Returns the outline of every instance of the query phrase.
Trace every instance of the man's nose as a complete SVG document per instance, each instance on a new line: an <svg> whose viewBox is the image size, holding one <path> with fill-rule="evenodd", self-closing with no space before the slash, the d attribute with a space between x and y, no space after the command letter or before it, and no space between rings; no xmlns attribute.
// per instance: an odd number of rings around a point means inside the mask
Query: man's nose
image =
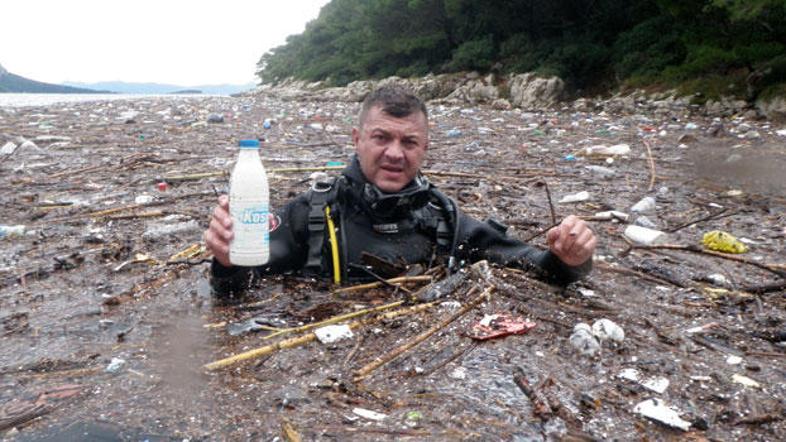
<svg viewBox="0 0 786 442"><path fill-rule="evenodd" d="M404 157L404 147L400 140L393 140L388 146L385 151L385 155L388 160L395 161L401 161Z"/></svg>

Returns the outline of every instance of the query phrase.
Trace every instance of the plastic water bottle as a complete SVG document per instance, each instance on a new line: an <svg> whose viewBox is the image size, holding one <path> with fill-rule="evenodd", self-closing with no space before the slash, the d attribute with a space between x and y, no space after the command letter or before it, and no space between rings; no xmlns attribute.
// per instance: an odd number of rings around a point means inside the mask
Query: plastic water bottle
<svg viewBox="0 0 786 442"><path fill-rule="evenodd" d="M259 266L267 263L269 259L269 223L268 219L269 209L269 189L266 173L259 154L259 140L241 140L239 144L240 148L238 159L231 174L230 185L230 213L233 223L234 238L230 244L229 260L233 265L244 266Z"/></svg>

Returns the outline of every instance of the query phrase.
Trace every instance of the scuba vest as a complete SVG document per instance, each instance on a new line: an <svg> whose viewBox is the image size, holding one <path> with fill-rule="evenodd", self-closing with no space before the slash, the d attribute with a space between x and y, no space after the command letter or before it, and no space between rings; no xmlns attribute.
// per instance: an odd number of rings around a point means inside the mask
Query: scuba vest
<svg viewBox="0 0 786 442"><path fill-rule="evenodd" d="M348 280L349 267L358 267L357 263L349 263L347 234L350 228L357 228L347 216L361 219L364 227L367 221L372 235L385 236L413 232L412 240L422 246L423 234L434 244L439 255L448 257L448 271L453 271L457 263L455 258L458 236L458 211L456 203L438 190L422 176L418 175L411 185L396 194L386 194L370 183L350 183L345 175L325 181L316 181L307 193L308 207L308 251L303 273L310 275L323 275L327 270L336 284ZM388 244L380 241L373 245L377 248L400 248L403 252L407 247L406 241Z"/></svg>

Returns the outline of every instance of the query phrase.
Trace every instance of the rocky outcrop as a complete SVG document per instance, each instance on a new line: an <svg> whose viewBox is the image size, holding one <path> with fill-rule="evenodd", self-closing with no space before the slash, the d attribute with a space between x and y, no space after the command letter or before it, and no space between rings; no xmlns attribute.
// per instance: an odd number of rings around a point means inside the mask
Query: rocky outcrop
<svg viewBox="0 0 786 442"><path fill-rule="evenodd" d="M557 77L543 78L538 77L531 73L526 73L512 76L509 82L510 94L510 101L513 106L519 107L525 109L538 109L555 105L563 96L565 88L564 81Z"/></svg>
<svg viewBox="0 0 786 442"><path fill-rule="evenodd" d="M463 106L488 105L501 110L516 108L527 110L541 110L558 106L580 112L604 112L617 115L633 115L643 113L653 113L660 116L690 113L714 117L728 117L739 115L749 118L765 117L780 120L786 119L786 98L781 95L767 100L759 100L754 106L746 101L728 97L707 101L703 104L694 103L692 96L682 96L675 90L652 92L641 90L619 92L607 98L579 98L571 102L562 102L566 98L565 83L558 77L539 77L532 73L501 76L490 74L483 77L475 71L470 73L430 75L419 78L402 78L394 76L379 80L365 80L353 82L344 87L325 87L323 82L308 83L304 81L288 79L275 86L261 86L255 93L272 95L285 100L298 100L360 102L377 87L392 84L403 86L413 91L424 100L442 104Z"/></svg>
<svg viewBox="0 0 786 442"><path fill-rule="evenodd" d="M448 104L467 104L471 105L482 104L490 104L499 98L500 94L499 90L495 85L495 77L492 73L484 78L478 78L477 74L473 73L468 81L454 89L444 100Z"/></svg>
<svg viewBox="0 0 786 442"><path fill-rule="evenodd" d="M771 98L758 100L755 105L758 111L768 119L778 121L786 121L786 97L781 96Z"/></svg>

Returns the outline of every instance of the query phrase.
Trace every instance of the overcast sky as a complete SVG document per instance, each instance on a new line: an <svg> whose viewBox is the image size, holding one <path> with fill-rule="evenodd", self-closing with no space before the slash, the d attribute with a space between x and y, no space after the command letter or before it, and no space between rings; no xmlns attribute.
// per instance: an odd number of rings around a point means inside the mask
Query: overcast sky
<svg viewBox="0 0 786 442"><path fill-rule="evenodd" d="M185 86L225 83L237 84L257 81L254 75L256 63L264 52L283 43L288 35L302 33L307 22L316 18L320 9L329 0L125 0L3 0L0 6L0 64L10 72L39 81L58 83L69 81L87 82L114 81L170 83Z"/></svg>

